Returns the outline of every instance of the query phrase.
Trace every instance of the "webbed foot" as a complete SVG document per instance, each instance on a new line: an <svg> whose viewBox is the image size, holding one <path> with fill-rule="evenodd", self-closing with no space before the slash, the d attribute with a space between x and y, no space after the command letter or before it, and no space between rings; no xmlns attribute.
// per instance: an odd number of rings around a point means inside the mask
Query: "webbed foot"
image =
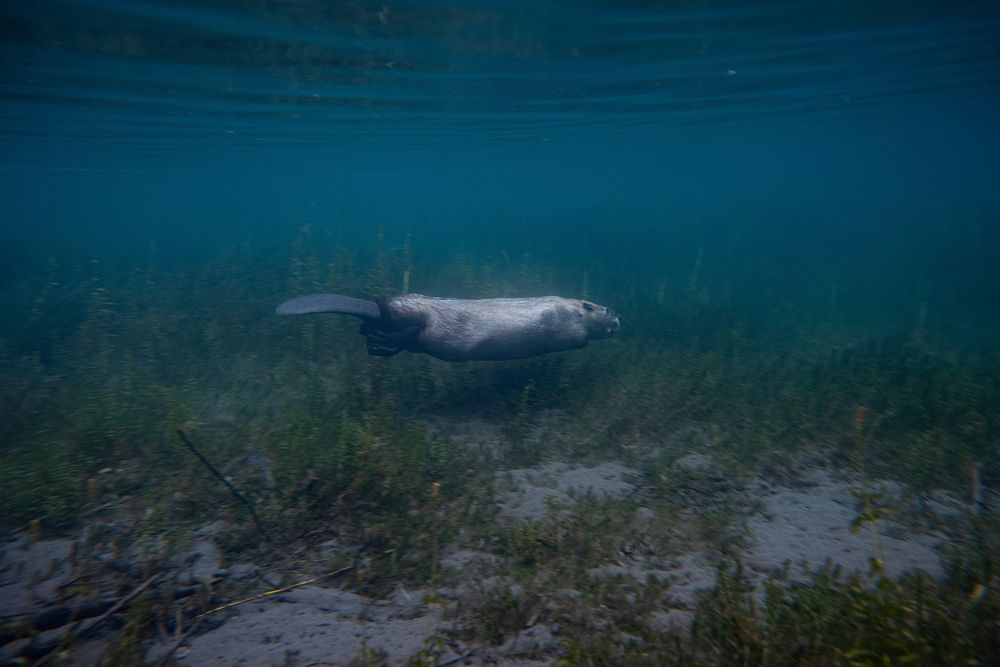
<svg viewBox="0 0 1000 667"><path fill-rule="evenodd" d="M360 333L366 337L367 351L371 356L392 356L406 349L416 338L420 330L420 326L410 326L396 331L388 332L366 325L361 326Z"/></svg>

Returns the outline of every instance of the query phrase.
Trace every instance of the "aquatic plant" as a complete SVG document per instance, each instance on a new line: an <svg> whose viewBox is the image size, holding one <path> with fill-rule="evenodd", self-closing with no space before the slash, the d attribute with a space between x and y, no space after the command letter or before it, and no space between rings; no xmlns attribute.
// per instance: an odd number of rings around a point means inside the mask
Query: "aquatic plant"
<svg viewBox="0 0 1000 667"><path fill-rule="evenodd" d="M713 275L709 249L673 271L564 257L543 246L481 250L467 243L447 259L423 257L410 237L396 241L384 231L371 248L347 248L338 235L302 229L285 252L259 252L241 245L204 264L164 267L151 258L128 268L72 259L43 262L2 321L0 407L4 473L0 480L0 519L5 529L60 530L119 497L152 510L136 527L151 533L227 516L238 526L220 540L229 552L262 548L246 512L176 439L175 428L182 427L255 506L268 530L306 550L316 535L339 534L338 564L357 564L357 588L377 595L401 580L424 583L439 577L442 548L461 533L470 534L513 563L513 574L533 597L487 601L475 612L480 636L498 640L541 609L549 587L574 587L588 609L609 609L598 630L591 619L560 615L566 659L576 664L863 664L911 660L949 664L1000 654L990 623L997 617L995 527L987 524L954 559L952 581L865 579L843 581L829 572L794 587L776 577L762 599L731 560L719 569L719 586L697 606L693 632L658 633L636 623L630 608L657 609L660 584L598 581L587 571L652 537L636 537L633 505L576 498L578 512L525 526L498 526L489 509L493 468L531 465L548 457L624 460L642 471L642 492L664 517L695 499L718 508L684 527L727 553L735 515L727 481L758 473L789 476L790 462L821 455L876 476L890 474L920 489L950 487L966 497L973 466L983 484L993 484L1000 473L1000 456L992 436L1000 430L1000 362L994 353L941 332L932 308L898 316L905 326L875 331L782 304L747 306ZM272 317L273 305L292 292L327 290L363 295L399 291L408 270L411 288L434 295L489 296L585 291L625 312L625 329L614 345L505 364L449 364L411 355L376 360L365 356L353 322L321 317L291 324ZM457 415L495 424L502 441L494 457L481 457L428 423ZM678 472L672 465L684 453L709 450L725 472L721 480ZM529 578L542 562L552 570L546 585ZM135 619L128 632L145 633L149 623ZM662 543L681 538L663 526Z"/></svg>

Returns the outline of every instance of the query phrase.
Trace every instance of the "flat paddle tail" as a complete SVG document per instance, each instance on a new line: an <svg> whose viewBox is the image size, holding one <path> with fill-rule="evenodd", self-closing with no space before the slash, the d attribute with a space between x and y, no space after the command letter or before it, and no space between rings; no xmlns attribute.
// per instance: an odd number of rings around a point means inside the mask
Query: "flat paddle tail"
<svg viewBox="0 0 1000 667"><path fill-rule="evenodd" d="M334 294L319 293L295 297L284 302L277 307L276 315L299 315L317 313L335 313L355 316L367 321L381 319L381 313L376 303L372 301Z"/></svg>

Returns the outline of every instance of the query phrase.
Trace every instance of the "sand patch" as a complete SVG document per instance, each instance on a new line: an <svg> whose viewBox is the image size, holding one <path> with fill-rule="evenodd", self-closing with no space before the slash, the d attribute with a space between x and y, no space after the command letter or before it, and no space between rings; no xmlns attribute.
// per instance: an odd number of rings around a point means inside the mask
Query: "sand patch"
<svg viewBox="0 0 1000 667"><path fill-rule="evenodd" d="M781 568L787 563L792 566L791 576L802 579L828 562L841 568L845 573L866 572L870 569L869 560L880 552L887 576L897 577L907 571L919 569L939 578L943 573L939 551L945 540L943 536L916 532L886 518L874 522L876 533L872 533L872 526L866 525L856 532L851 531L851 524L860 512L859 501L851 493L852 483L836 480L829 471L819 470L811 474L802 488L777 487L759 492L764 512L751 518L748 524L752 545L747 553L747 564L765 570ZM890 496L899 494L894 485L889 485Z"/></svg>
<svg viewBox="0 0 1000 667"><path fill-rule="evenodd" d="M590 495L599 499L618 499L626 497L635 491L636 486L627 480L636 476L638 471L616 463L604 463L592 466L577 466L564 463L552 462L537 467L511 470L498 473L498 491L496 500L500 508L500 518L510 521L541 521L550 507L567 507L573 505L574 499L586 495Z"/></svg>
<svg viewBox="0 0 1000 667"><path fill-rule="evenodd" d="M317 586L308 586L264 601L248 603L237 607L219 627L194 637L174 655L181 665L216 665L220 667L252 665L304 665L320 663L347 664L364 649L383 654L388 665L403 665L409 657L428 646L426 640L436 635L441 615L440 607L423 605L421 592L398 595L389 600L373 600L345 591ZM157 659L172 645L158 644L152 648L147 657L150 661ZM442 660L459 657L445 647Z"/></svg>

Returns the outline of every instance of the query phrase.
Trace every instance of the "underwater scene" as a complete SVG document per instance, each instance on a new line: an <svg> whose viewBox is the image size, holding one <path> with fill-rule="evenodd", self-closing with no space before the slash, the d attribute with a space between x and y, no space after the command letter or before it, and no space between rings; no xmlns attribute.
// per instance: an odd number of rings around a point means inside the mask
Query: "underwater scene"
<svg viewBox="0 0 1000 667"><path fill-rule="evenodd" d="M1000 665L1000 5L995 2L402 0L38 0L0 3L0 665L294 666L405 665L769 666Z"/></svg>

